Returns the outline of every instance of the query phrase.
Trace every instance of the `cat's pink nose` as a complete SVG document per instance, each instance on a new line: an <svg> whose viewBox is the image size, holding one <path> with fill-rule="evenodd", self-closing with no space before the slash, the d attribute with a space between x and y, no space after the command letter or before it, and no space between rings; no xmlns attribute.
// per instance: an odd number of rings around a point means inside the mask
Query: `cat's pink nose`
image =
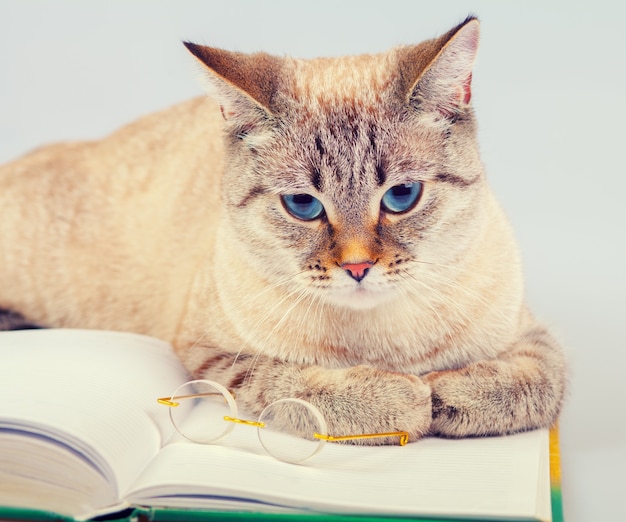
<svg viewBox="0 0 626 522"><path fill-rule="evenodd" d="M370 262L363 262L359 263L344 263L340 266L354 279L358 282L364 279L370 269L374 263Z"/></svg>

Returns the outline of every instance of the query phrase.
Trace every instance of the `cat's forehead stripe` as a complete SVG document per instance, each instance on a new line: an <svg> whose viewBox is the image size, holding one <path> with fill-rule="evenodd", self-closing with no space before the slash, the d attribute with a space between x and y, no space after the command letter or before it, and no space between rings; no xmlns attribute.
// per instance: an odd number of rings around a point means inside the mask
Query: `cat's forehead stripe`
<svg viewBox="0 0 626 522"><path fill-rule="evenodd" d="M319 191L321 190L321 175L320 171L317 167L313 166L311 170L311 182L314 188Z"/></svg>

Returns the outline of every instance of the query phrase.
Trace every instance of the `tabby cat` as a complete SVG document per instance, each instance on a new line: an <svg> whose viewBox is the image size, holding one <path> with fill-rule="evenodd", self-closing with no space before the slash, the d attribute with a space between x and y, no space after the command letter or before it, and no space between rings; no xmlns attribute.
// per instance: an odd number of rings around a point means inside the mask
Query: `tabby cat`
<svg viewBox="0 0 626 522"><path fill-rule="evenodd" d="M142 119L97 142L59 144L43 148L0 168L0 304L5 328L30 325L126 330L170 340L193 377L213 379L236 391L238 401L252 413L280 397L304 398L320 408L334 434L407 430L412 441L428 435L455 437L510 433L553 424L561 408L566 378L563 352L551 334L537 322L524 303L521 261L509 224L487 184L478 151L475 117L470 104L472 68L479 39L479 21L471 17L439 38L373 55L306 60L232 52L186 43L206 72L211 97L190 101Z"/></svg>

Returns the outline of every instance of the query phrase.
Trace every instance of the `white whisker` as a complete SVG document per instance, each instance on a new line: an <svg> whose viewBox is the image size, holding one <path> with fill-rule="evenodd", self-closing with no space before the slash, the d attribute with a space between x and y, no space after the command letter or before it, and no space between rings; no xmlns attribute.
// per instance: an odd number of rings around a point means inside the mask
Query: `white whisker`
<svg viewBox="0 0 626 522"><path fill-rule="evenodd" d="M307 290L301 290L293 302L279 320L267 334L264 340L259 344L263 346L268 343L293 310L300 304L302 300L309 296ZM262 350L257 350L252 362L247 371L243 381L244 383L248 382L254 372L257 362L262 353ZM290 297L296 293L295 291L290 294L286 297Z"/></svg>

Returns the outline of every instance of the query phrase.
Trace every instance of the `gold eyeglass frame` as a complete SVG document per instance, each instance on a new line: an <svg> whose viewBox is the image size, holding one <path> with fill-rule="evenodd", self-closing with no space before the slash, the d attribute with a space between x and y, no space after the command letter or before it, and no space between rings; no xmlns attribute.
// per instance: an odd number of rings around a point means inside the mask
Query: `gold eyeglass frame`
<svg viewBox="0 0 626 522"><path fill-rule="evenodd" d="M316 414L322 426L326 432L326 421L319 409L306 400L292 398L286 398L275 401L266 407L260 415L257 421L246 419L239 417L234 393L218 383L210 380L199 379L186 382L177 389L171 397L159 397L156 402L170 408L175 408L179 406L181 400L202 398L212 396L222 395L237 416L224 415L223 420L230 423L256 427L259 431L266 428L266 423L261 421L266 410L278 403L290 401L302 404ZM408 443L409 435L407 431L388 432L342 435L338 436L325 433L314 432L312 436L323 443L366 439L398 437L398 445L403 446ZM175 395L184 386L202 383L217 389L216 392ZM170 419L175 429L184 437L193 442L199 443L212 444L230 433L231 429L227 429L223 434L208 442L203 442L192 439L183 433L173 418L170 410ZM272 453L261 440L262 445L270 455L279 460L295 463L300 463L310 459L322 449L322 444L309 456L300 460L292 460L280 458Z"/></svg>

